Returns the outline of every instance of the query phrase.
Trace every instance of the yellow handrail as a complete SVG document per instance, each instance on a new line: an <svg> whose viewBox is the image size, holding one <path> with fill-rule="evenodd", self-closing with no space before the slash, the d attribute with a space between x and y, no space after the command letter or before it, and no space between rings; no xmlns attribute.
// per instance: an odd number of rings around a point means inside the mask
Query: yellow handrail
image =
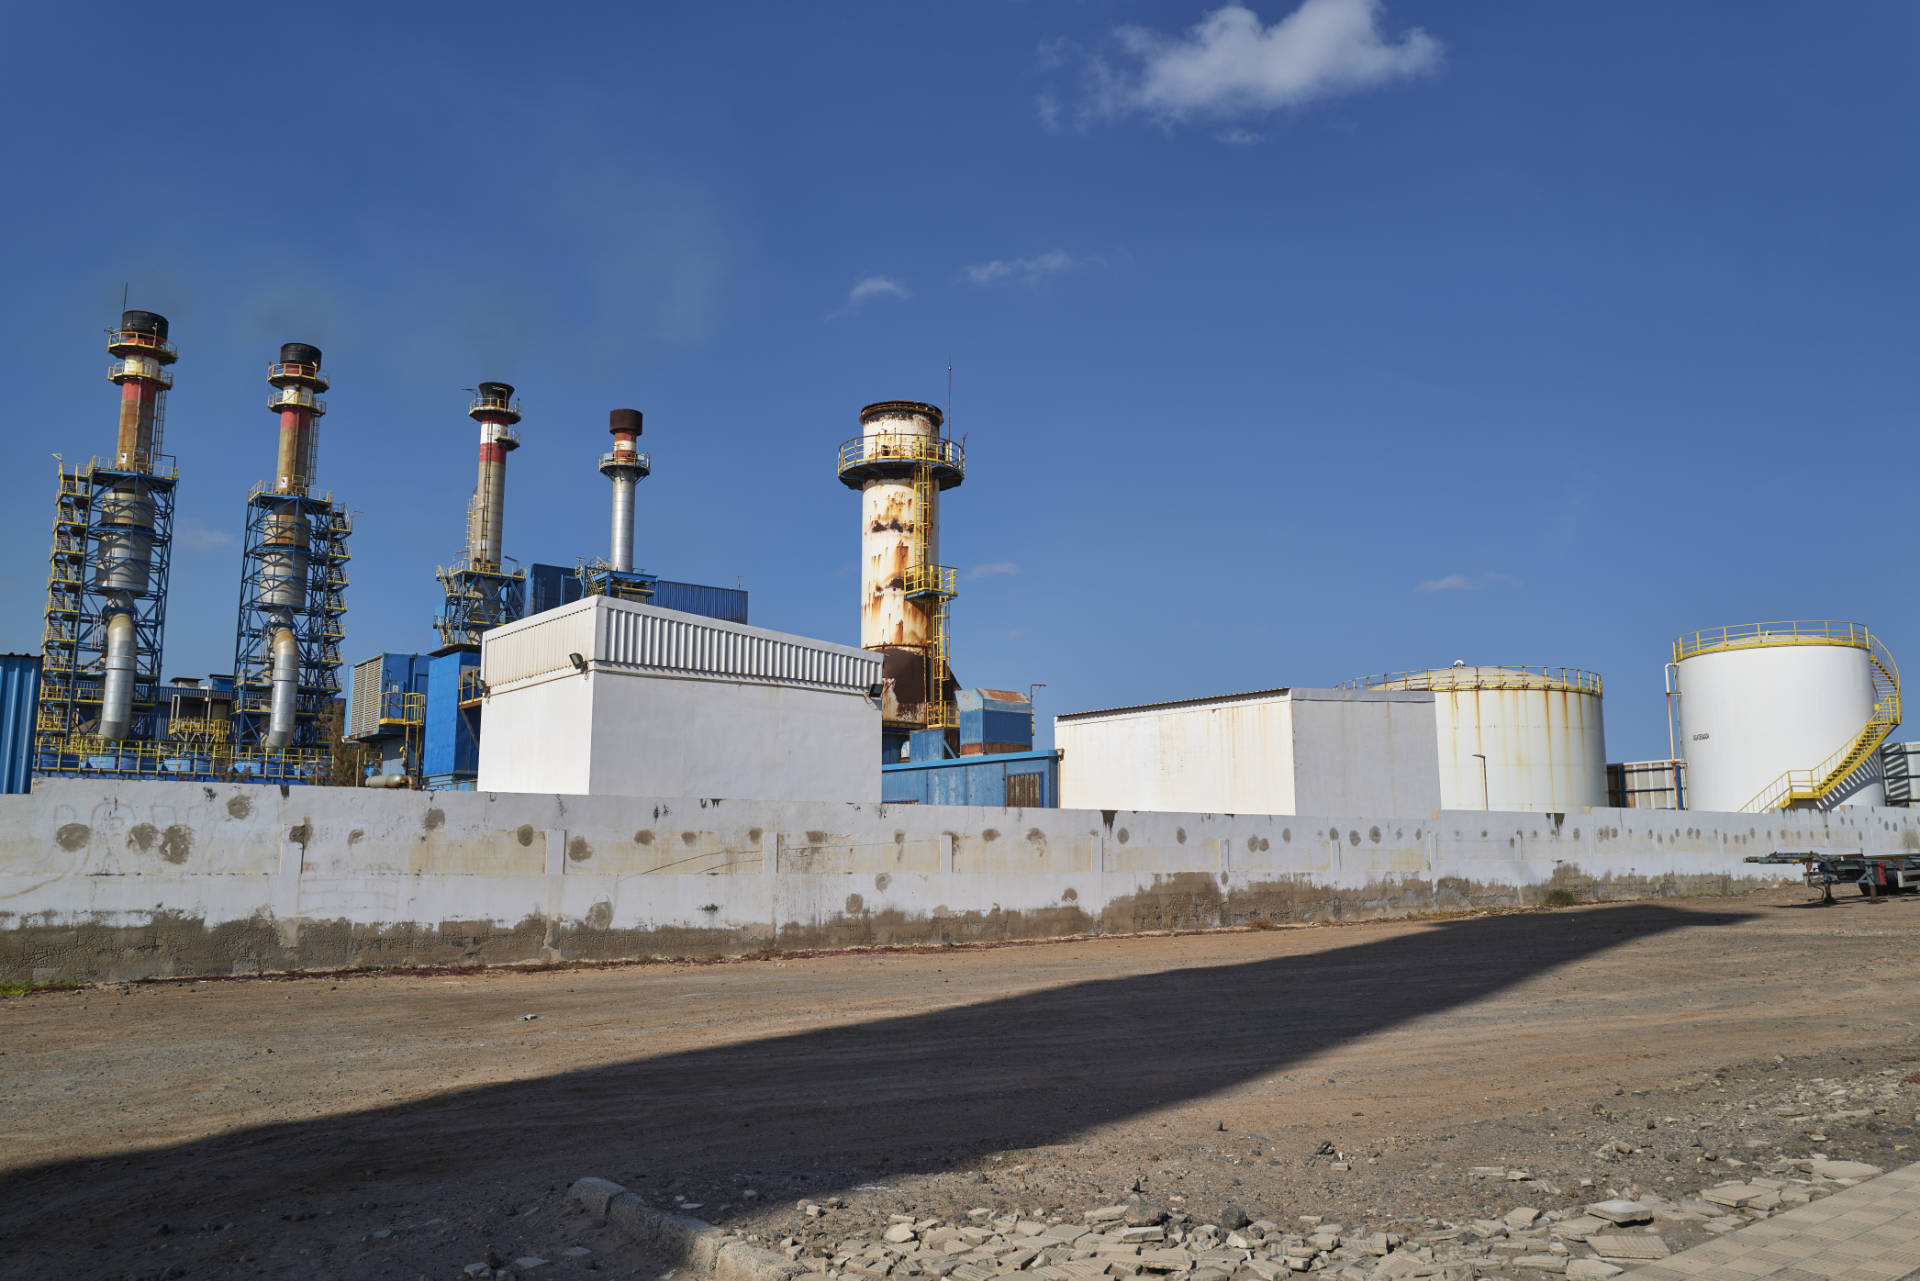
<svg viewBox="0 0 1920 1281"><path fill-rule="evenodd" d="M1825 644L1871 649L1873 640L1866 625L1844 620L1783 620L1701 630L1680 636L1673 644L1673 662L1697 655L1719 651L1792 645Z"/></svg>
<svg viewBox="0 0 1920 1281"><path fill-rule="evenodd" d="M1336 688L1357 690L1390 689L1443 691L1481 689L1533 689L1560 690L1603 695L1602 679L1597 673L1570 667L1513 665L1484 665L1387 673L1362 677L1342 683Z"/></svg>
<svg viewBox="0 0 1920 1281"><path fill-rule="evenodd" d="M930 563L910 565L904 577L905 590L910 595L937 595L950 597L957 594L957 571L952 567Z"/></svg>
<svg viewBox="0 0 1920 1281"><path fill-rule="evenodd" d="M905 461L943 464L964 472L964 452L959 443L949 438L932 436L919 433L889 432L876 435L856 437L843 443L837 451L837 470L843 471L863 463L878 461Z"/></svg>

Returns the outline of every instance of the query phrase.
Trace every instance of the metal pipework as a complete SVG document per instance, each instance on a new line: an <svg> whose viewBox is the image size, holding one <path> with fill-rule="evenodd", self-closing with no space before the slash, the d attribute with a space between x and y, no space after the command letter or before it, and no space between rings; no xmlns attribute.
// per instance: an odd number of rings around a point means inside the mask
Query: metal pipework
<svg viewBox="0 0 1920 1281"><path fill-rule="evenodd" d="M504 501L506 478L506 455L520 445L513 427L522 418L510 384L499 382L481 382L467 413L480 424L478 480L474 497L468 551L469 568L497 573L502 563Z"/></svg>
<svg viewBox="0 0 1920 1281"><path fill-rule="evenodd" d="M631 572L633 567L634 497L636 482L650 474L650 460L646 454L637 452L636 443L642 433L643 415L635 409L613 409L609 415L609 429L615 441L613 450L601 456L598 470L612 481L612 510L609 567L616 572Z"/></svg>
<svg viewBox="0 0 1920 1281"><path fill-rule="evenodd" d="M295 713L300 661L297 640L290 627L274 627L269 634L272 659L270 712L268 729L263 745L270 749L283 749L291 743L295 730Z"/></svg>
<svg viewBox="0 0 1920 1281"><path fill-rule="evenodd" d="M137 633L132 615L122 612L113 614L107 624L107 640L102 698L103 706L99 728L100 738L120 742L128 737L132 718L132 703L137 663Z"/></svg>

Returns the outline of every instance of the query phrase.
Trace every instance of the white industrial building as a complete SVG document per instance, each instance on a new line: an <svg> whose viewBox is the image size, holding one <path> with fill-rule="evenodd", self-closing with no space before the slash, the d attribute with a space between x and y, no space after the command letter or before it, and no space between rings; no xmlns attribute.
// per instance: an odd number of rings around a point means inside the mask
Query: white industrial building
<svg viewBox="0 0 1920 1281"><path fill-rule="evenodd" d="M596 595L492 630L484 635L480 671L485 693L477 787L494 792L710 797L770 800L878 802L880 795L880 655L865 650Z"/></svg>
<svg viewBox="0 0 1920 1281"><path fill-rule="evenodd" d="M1055 746L1062 750L1060 787L1062 807L1248 814L1344 814L1427 815L1441 807L1440 777L1435 745L1433 695L1424 691L1280 689L1055 716Z"/></svg>

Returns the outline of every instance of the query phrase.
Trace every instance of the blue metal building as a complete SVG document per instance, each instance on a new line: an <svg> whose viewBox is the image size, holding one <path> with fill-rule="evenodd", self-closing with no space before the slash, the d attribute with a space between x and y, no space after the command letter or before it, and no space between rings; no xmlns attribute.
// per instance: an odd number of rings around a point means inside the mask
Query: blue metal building
<svg viewBox="0 0 1920 1281"><path fill-rule="evenodd" d="M639 573L625 573L617 576L628 589L614 594L654 606L742 624L748 623L748 591L661 579ZM529 570L531 605L529 613L538 613L580 600L589 593L581 568L535 563Z"/></svg>
<svg viewBox="0 0 1920 1281"><path fill-rule="evenodd" d="M1027 696L1011 691L978 688L958 690L955 701L958 710L960 754L964 756L1004 754L1031 751L1033 742L1033 714L1031 701Z"/></svg>
<svg viewBox="0 0 1920 1281"><path fill-rule="evenodd" d="M1059 804L1059 751L1031 751L886 764L882 769L882 802L1027 808L1057 808Z"/></svg>
<svg viewBox="0 0 1920 1281"><path fill-rule="evenodd" d="M426 786L432 790L471 790L477 778L478 744L481 725L481 698L478 682L480 655L468 649L432 657L427 678L422 772Z"/></svg>

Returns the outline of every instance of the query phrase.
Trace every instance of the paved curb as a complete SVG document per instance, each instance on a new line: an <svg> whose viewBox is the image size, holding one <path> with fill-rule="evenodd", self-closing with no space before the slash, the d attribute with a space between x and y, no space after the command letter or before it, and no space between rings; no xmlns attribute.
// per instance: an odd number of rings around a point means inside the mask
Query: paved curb
<svg viewBox="0 0 1920 1281"><path fill-rule="evenodd" d="M653 1209L637 1194L610 1180L587 1176L569 1187L568 1198L595 1218L603 1218L631 1240L696 1271L709 1274L717 1281L787 1281L807 1274L808 1269L778 1253L741 1240L703 1220Z"/></svg>

